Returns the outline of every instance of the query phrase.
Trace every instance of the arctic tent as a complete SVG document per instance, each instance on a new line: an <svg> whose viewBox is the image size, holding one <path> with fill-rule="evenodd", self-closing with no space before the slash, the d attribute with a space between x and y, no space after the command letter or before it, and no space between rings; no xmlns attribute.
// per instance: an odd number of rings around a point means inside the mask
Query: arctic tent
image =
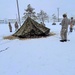
<svg viewBox="0 0 75 75"><path fill-rule="evenodd" d="M24 38L34 37L41 36L45 36L49 35L50 29L40 24L29 17L24 21L24 22L22 26L17 30L19 31L17 31L12 35L14 36Z"/></svg>

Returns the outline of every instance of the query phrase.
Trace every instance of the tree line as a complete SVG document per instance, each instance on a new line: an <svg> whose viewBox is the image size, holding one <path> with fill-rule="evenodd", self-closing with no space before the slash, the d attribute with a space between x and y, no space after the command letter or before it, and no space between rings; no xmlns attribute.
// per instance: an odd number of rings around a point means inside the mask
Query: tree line
<svg viewBox="0 0 75 75"><path fill-rule="evenodd" d="M36 10L29 4L28 4L26 9L25 10L24 14L22 15L25 15L21 18L26 19L28 17L30 17L35 20L41 21L43 23L46 21L50 22L49 21L49 17L47 13L42 10L41 9L39 13L37 13L33 10Z"/></svg>

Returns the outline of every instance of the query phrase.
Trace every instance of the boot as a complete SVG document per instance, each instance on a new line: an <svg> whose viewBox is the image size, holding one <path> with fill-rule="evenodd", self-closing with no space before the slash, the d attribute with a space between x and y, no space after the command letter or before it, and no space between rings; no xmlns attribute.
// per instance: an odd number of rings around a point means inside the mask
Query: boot
<svg viewBox="0 0 75 75"><path fill-rule="evenodd" d="M73 28L70 28L70 32L74 31L73 30Z"/></svg>
<svg viewBox="0 0 75 75"><path fill-rule="evenodd" d="M60 42L64 42L64 40L60 40Z"/></svg>

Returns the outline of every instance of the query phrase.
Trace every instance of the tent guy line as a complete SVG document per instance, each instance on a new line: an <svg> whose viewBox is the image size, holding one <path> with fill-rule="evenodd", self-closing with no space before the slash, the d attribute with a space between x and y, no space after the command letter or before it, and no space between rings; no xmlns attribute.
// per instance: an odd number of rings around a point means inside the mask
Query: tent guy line
<svg viewBox="0 0 75 75"><path fill-rule="evenodd" d="M7 50L9 47L6 48L2 50L0 50L0 53Z"/></svg>

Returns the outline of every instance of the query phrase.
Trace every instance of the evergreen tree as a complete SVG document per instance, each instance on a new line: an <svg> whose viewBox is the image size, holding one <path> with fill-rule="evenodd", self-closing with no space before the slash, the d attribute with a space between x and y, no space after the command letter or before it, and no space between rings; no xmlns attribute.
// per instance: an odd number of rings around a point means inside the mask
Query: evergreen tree
<svg viewBox="0 0 75 75"><path fill-rule="evenodd" d="M23 18L23 19L27 19L25 18L30 17L35 20L37 18L34 11L34 7L33 9L29 3L26 10L25 8L25 12Z"/></svg>

